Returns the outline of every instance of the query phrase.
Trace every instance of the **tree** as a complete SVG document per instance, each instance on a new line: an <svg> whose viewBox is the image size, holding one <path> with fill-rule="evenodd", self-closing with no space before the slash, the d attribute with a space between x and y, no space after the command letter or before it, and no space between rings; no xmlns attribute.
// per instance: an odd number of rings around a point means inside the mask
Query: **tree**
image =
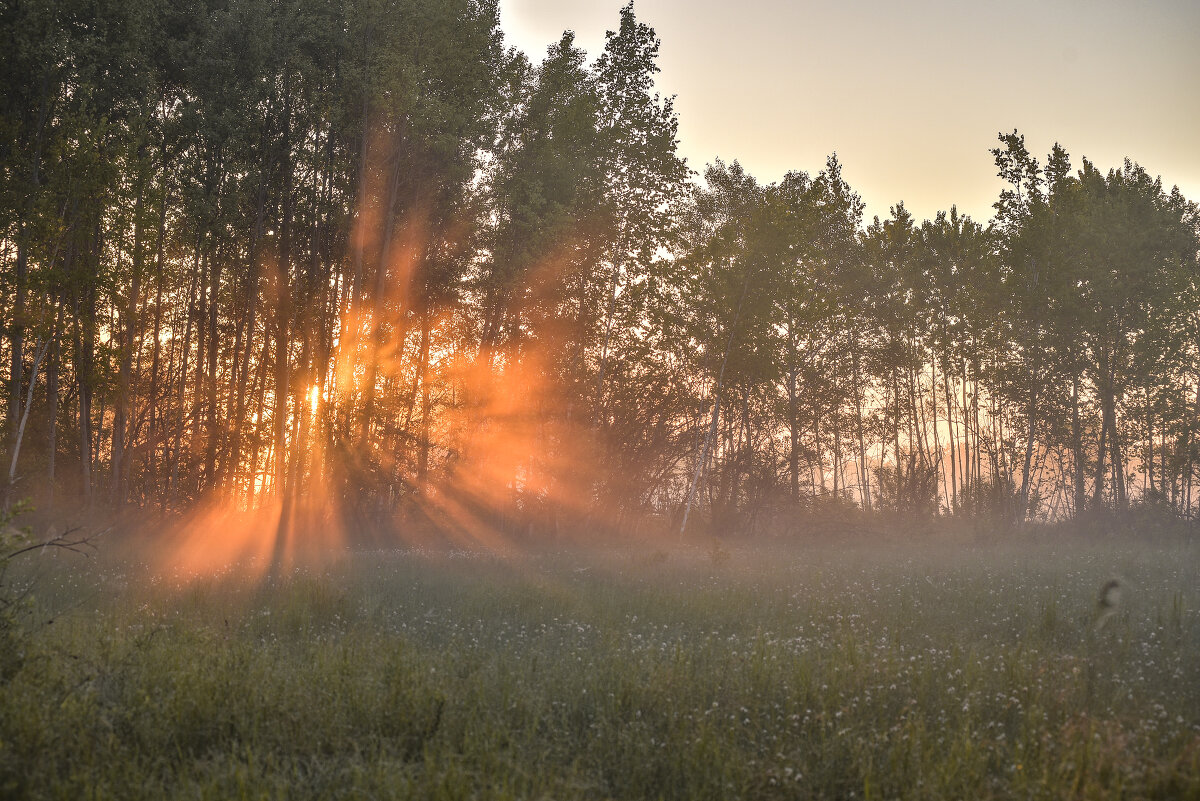
<svg viewBox="0 0 1200 801"><path fill-rule="evenodd" d="M604 143L606 199L611 220L606 257L608 274L602 284L602 306L593 417L603 425L605 413L605 385L611 357L622 349L624 336L638 327L637 306L624 301L635 293L627 290L644 284L658 251L670 242L672 227L670 211L689 174L685 161L677 155L678 121L672 98L663 99L653 91L653 77L659 70L657 63L660 42L652 28L637 21L632 1L621 9L619 30L607 32L605 48L595 65L600 101L600 134Z"/></svg>
<svg viewBox="0 0 1200 801"><path fill-rule="evenodd" d="M681 266L680 279L685 282L690 315L689 341L698 348L697 367L708 375L711 413L698 450L684 505L680 532L685 531L696 492L715 446L723 400L728 384L740 387L744 396L751 387L774 384L775 289L786 246L779 205L771 200L774 192L763 188L736 162L728 166L718 160L705 171L707 189L697 192L689 217L687 238L689 248ZM723 501L732 510L740 475L734 475L726 486ZM754 445L751 431L742 443L748 454ZM749 430L748 398L743 423ZM745 474L747 460L744 456L738 472Z"/></svg>

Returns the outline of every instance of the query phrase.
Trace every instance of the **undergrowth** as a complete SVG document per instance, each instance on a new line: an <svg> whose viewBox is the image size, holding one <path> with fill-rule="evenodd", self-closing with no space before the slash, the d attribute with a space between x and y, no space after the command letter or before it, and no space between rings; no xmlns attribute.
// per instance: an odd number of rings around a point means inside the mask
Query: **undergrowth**
<svg viewBox="0 0 1200 801"><path fill-rule="evenodd" d="M29 640L24 661L0 687L0 798L254 798L800 798L1200 798L1200 597L1195 546L1141 548L1076 544L1065 548L966 548L937 552L895 546L752 550L564 553L505 558L481 554L360 553L326 569L255 582L231 575L186 583L152 577L134 566L60 559L40 579L38 615L56 621ZM1120 608L1098 625L1095 593L1114 575L1126 588Z"/></svg>

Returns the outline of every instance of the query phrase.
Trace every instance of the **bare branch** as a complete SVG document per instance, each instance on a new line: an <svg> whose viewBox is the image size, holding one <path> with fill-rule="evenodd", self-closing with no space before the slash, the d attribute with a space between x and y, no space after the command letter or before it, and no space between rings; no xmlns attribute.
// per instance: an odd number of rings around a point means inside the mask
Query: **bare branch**
<svg viewBox="0 0 1200 801"><path fill-rule="evenodd" d="M96 551L95 540L107 533L108 529L90 534L75 536L79 530L77 527L68 530L50 539L25 546L0 557L0 562L6 562L20 555L41 549L54 548L87 555Z"/></svg>

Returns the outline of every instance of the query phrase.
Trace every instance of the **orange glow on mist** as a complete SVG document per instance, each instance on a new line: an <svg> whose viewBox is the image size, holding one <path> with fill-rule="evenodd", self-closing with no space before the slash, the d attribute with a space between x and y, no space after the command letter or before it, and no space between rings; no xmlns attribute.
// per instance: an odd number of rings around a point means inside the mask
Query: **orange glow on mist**
<svg viewBox="0 0 1200 801"><path fill-rule="evenodd" d="M215 499L197 508L165 534L159 572L185 583L207 576L230 574L253 580L281 574L299 567L325 565L346 551L347 537L328 477L321 467L324 462L323 447L318 439L302 447L294 444L297 453L293 455L295 478L290 480L286 497L267 495L265 474L255 478L256 494L247 503L233 498Z"/></svg>
<svg viewBox="0 0 1200 801"><path fill-rule="evenodd" d="M476 345L456 309L437 307L426 295L424 268L435 258L430 243L452 247L468 220L438 220L436 232L429 211L418 200L404 214L388 216L383 207L385 171L369 171L351 238L353 272L340 299L329 362L317 373L312 365L299 365L287 402L278 405L270 387L261 395L268 414L282 415L283 454L275 453L275 437L263 437L264 455L238 490L188 515L168 536L164 570L184 580L233 570L255 578L337 556L353 541L402 546L448 545L508 552L527 533L559 535L578 529L574 520L597 520L592 494L599 469L585 399L572 396L582 354L566 350L576 315L573 304L582 247L568 235L498 299L507 329L500 345ZM267 264L268 298L280 304L287 281L277 265ZM287 477L280 483L280 457Z"/></svg>

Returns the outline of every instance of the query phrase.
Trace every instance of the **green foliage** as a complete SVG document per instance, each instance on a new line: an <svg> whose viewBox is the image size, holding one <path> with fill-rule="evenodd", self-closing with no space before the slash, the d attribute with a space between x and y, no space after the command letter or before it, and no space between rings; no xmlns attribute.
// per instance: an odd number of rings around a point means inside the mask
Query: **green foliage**
<svg viewBox="0 0 1200 801"><path fill-rule="evenodd" d="M16 527L15 522L31 508L25 500L0 508L0 686L10 680L23 664L27 642L25 625L31 600L25 589L14 585L10 571L12 561L30 542L30 532L28 527Z"/></svg>
<svg viewBox="0 0 1200 801"><path fill-rule="evenodd" d="M1184 519L1197 511L1200 209L1131 161L1106 173L1056 144L1041 162L1018 131L1001 135L992 156L1004 186L989 224L950 211L920 222L898 201L888 217L868 222L835 154L814 174L797 170L764 185L734 161L714 161L699 183L679 153L676 103L656 90L661 44L655 30L626 3L592 61L567 31L535 62L505 44L497 0L253 0L171 3L160 0L22 0L0 8L0 320L5 464L50 502L187 510L217 497L250 507L316 485L329 514L389 523L409 511L426 520L432 490L482 480L469 504L515 531L567 516L629 528L696 507L704 528L754 532L827 502L931 516L986 510L1011 524L1126 508L1145 497ZM484 441L510 452L499 468Z"/></svg>
<svg viewBox="0 0 1200 801"><path fill-rule="evenodd" d="M910 463L906 469L902 463L896 466L880 465L874 471L879 509L887 514L897 514L903 517L913 516L917 518L932 519L936 514L938 507L937 474L932 466Z"/></svg>

